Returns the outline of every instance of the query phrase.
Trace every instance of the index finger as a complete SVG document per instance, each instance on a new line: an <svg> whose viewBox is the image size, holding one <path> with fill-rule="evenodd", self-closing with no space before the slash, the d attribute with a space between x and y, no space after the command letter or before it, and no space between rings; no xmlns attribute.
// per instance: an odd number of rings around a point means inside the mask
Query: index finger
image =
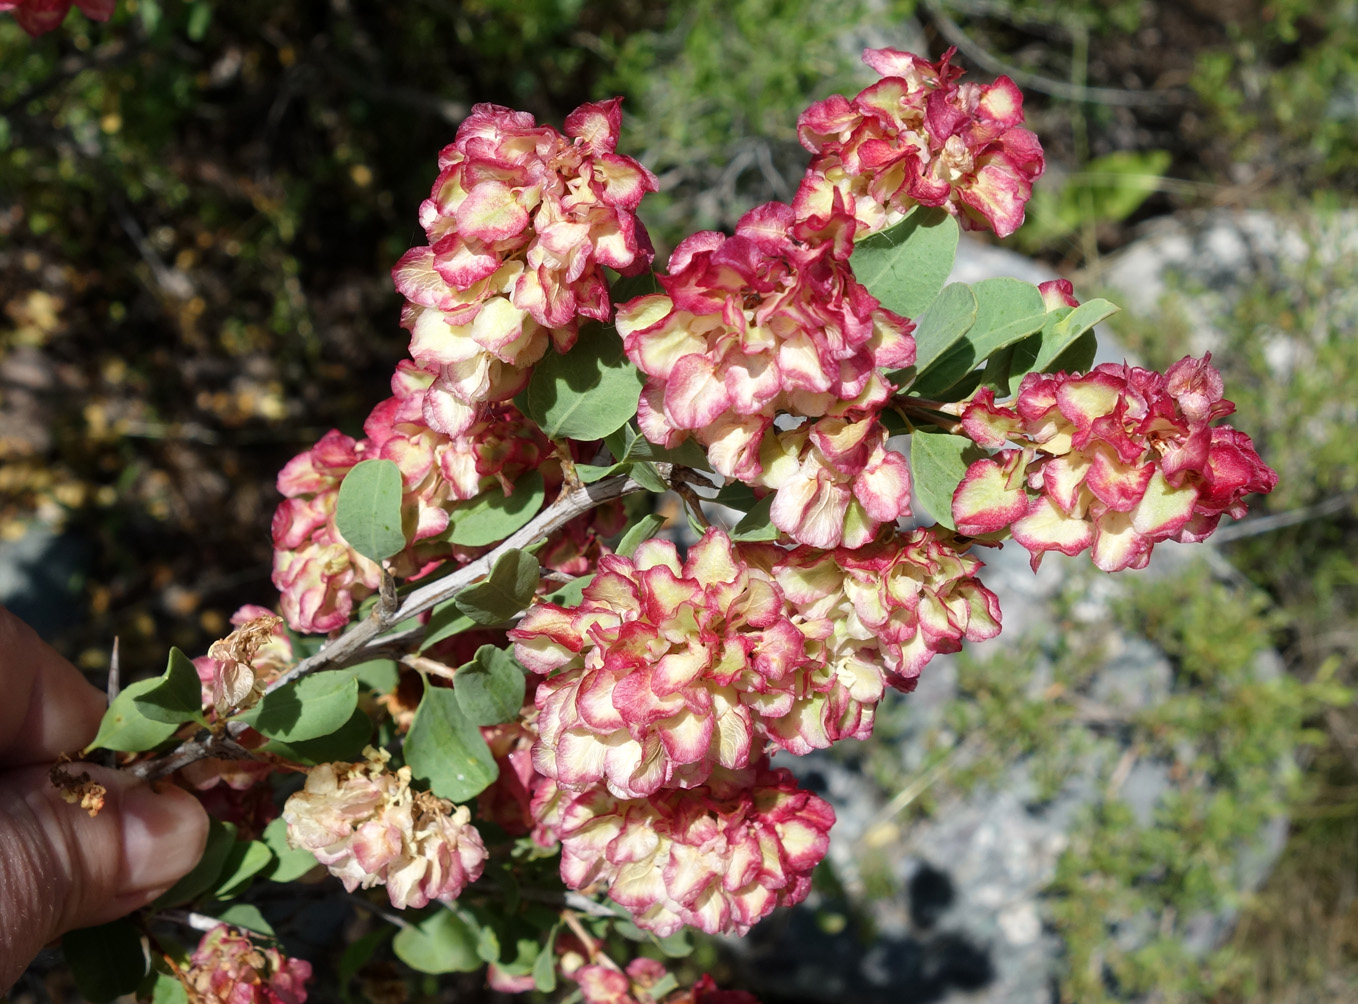
<svg viewBox="0 0 1358 1004"><path fill-rule="evenodd" d="M0 605L0 767L52 762L62 752L77 751L95 736L106 705L105 696L85 679L82 673L50 647L23 621Z"/></svg>

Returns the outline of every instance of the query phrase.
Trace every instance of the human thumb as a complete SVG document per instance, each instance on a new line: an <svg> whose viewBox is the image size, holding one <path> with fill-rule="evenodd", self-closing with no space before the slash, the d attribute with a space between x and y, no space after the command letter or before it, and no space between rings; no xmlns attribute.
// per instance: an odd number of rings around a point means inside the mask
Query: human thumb
<svg viewBox="0 0 1358 1004"><path fill-rule="evenodd" d="M0 772L0 917L4 918L0 944L0 992L12 985L44 944L68 930L105 923L147 904L186 873L200 860L208 834L208 817L196 799L185 791L166 784L160 791L123 772L75 762L64 767L67 774L77 777L83 772L106 789L103 806L95 817L63 799L45 768L29 767Z"/></svg>

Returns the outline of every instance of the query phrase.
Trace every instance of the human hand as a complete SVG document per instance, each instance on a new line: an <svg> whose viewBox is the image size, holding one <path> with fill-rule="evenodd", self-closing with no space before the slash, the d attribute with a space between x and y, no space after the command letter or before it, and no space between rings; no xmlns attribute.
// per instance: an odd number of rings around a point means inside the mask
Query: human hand
<svg viewBox="0 0 1358 1004"><path fill-rule="evenodd" d="M49 768L61 753L80 749L94 738L105 708L105 697L18 618L0 606L0 805L0 993L11 986L46 942L69 930L104 923L145 905L189 871L201 857L207 836L207 816L195 798L172 785L159 792L125 773L85 764L71 764L108 789L104 807L95 817L65 802L49 778Z"/></svg>

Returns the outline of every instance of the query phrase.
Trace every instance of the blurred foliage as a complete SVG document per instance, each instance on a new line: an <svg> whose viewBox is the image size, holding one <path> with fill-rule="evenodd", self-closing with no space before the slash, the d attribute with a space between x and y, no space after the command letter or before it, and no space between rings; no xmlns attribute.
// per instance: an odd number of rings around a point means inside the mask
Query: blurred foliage
<svg viewBox="0 0 1358 1004"><path fill-rule="evenodd" d="M1358 682L1358 452L1353 447L1358 381L1358 298L1351 281L1358 267L1352 212L1336 214L1325 199L1319 205L1279 219L1294 246L1281 256L1259 255L1225 296L1180 279L1159 304L1144 304L1119 325L1119 336L1151 365L1166 366L1191 346L1210 347L1238 409L1230 423L1250 431L1264 457L1280 472L1276 493L1250 505L1265 517L1264 531L1238 539L1227 551L1230 562L1272 599L1276 638L1292 680L1331 680L1351 688ZM1324 740L1313 753L1303 797L1295 806L1292 838L1276 872L1244 919L1232 944L1241 957L1254 960L1249 970L1260 1001L1316 1002L1342 999L1337 987L1352 995L1358 983L1358 715L1352 701L1329 709L1311 724L1324 727Z"/></svg>

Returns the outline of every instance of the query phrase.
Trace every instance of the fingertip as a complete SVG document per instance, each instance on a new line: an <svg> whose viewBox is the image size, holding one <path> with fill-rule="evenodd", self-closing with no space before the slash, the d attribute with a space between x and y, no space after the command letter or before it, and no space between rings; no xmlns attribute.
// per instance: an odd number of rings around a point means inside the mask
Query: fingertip
<svg viewBox="0 0 1358 1004"><path fill-rule="evenodd" d="M199 801L183 789L167 784L158 790L149 784L139 784L122 793L120 804L123 859L118 888L119 895L146 893L148 901L188 873L201 859L208 835L208 816Z"/></svg>

